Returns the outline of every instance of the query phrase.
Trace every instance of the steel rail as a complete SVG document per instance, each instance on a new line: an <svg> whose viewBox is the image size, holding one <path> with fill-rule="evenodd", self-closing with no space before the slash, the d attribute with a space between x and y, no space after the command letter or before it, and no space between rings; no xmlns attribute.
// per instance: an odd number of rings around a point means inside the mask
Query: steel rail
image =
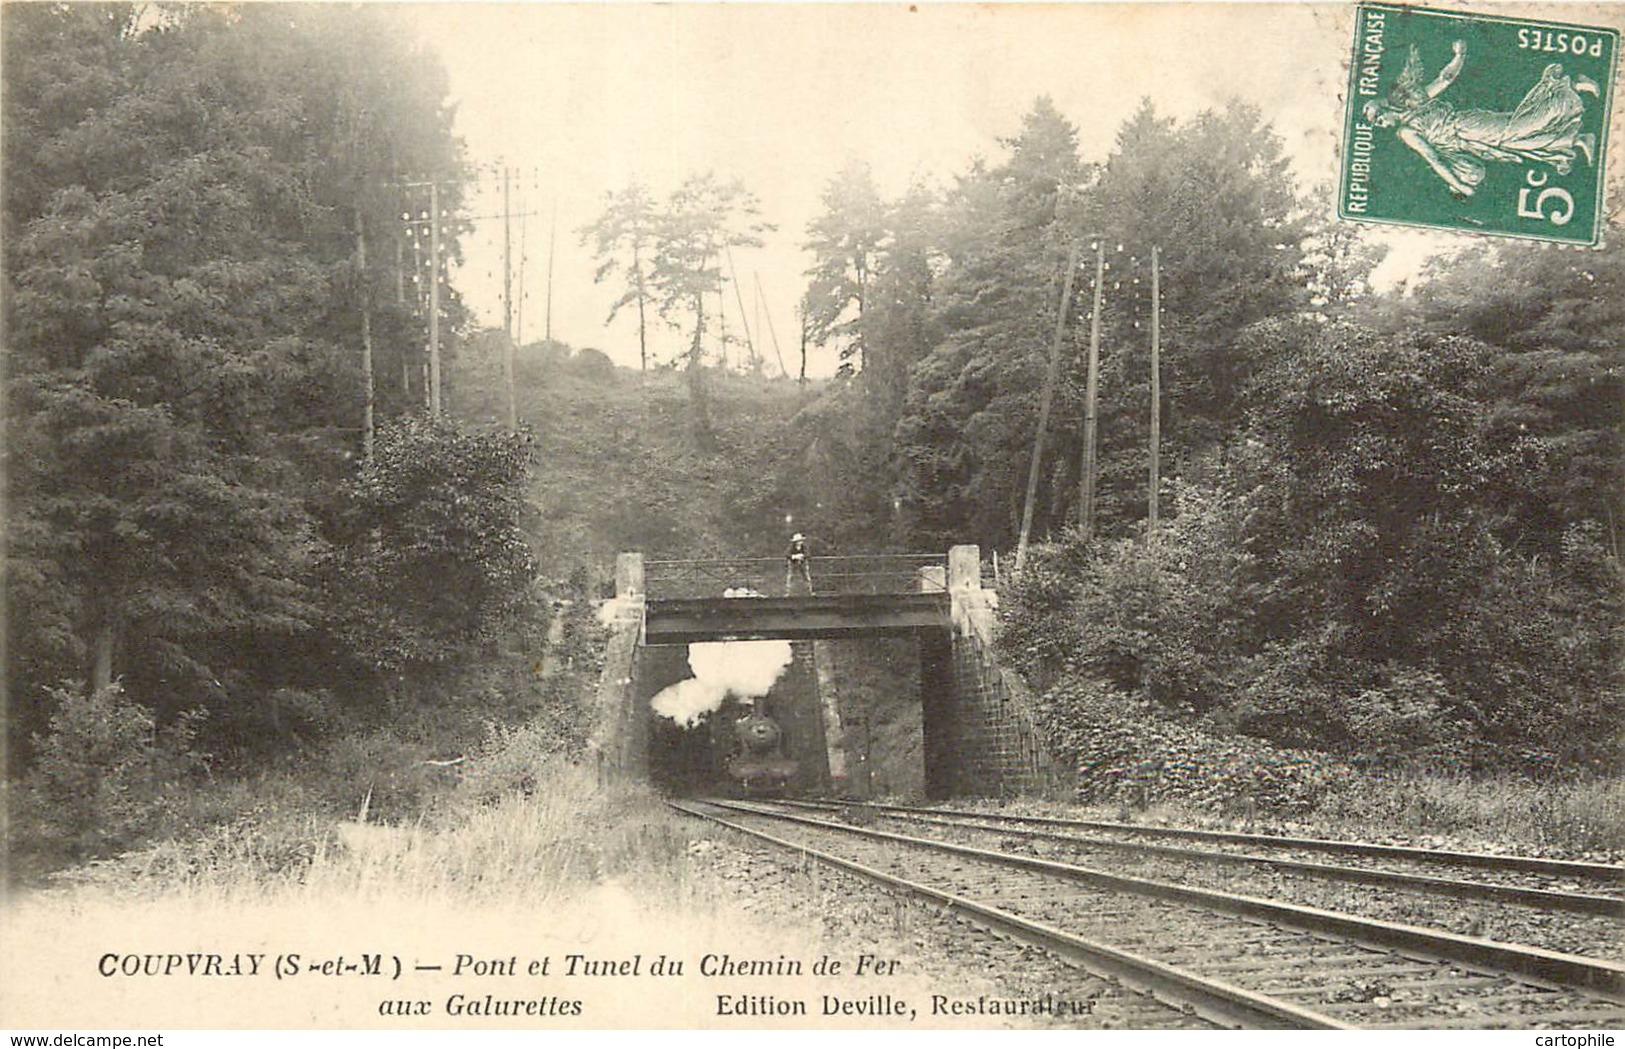
<svg viewBox="0 0 1625 1049"><path fill-rule="evenodd" d="M1231 842L1274 847L1288 847L1374 857L1383 857L1612 881L1625 884L1625 866L1611 864L1511 855L1431 849L1349 841L1254 834L1239 832L1163 827L1069 818L1017 815L974 810L947 809L868 803L844 807L866 807L881 811L978 818L1006 822L1097 829L1148 836ZM820 807L811 802L788 802L784 803Z"/></svg>
<svg viewBox="0 0 1625 1049"><path fill-rule="evenodd" d="M1143 956L1078 936L952 892L890 874L867 865L740 824L692 803L667 801L674 810L724 826L874 882L932 902L1002 935L1053 953L1096 974L1112 977L1130 988L1149 994L1176 1009L1188 1008L1208 1021L1227 1027L1309 1029L1348 1029L1348 1025L1314 1011L1247 990L1226 982L1204 978ZM708 801L707 806L735 808Z"/></svg>
<svg viewBox="0 0 1625 1049"><path fill-rule="evenodd" d="M1116 874L1092 868L810 818L747 803L711 802L717 806L856 835L984 859L1013 867L1044 872L1126 892L1277 923L1308 932L1341 936L1372 947L1408 949L1436 959L1464 962L1556 986L1585 991L1625 1003L1625 966L1609 961L1349 915L1306 906Z"/></svg>
<svg viewBox="0 0 1625 1049"><path fill-rule="evenodd" d="M1194 861L1249 866L1263 866L1360 884L1386 885L1442 894L1457 898L1474 898L1618 918L1625 917L1625 898L1405 873L1374 868L1351 867L1247 853L1223 852L1140 842L1129 842L1028 828L1012 828L989 822L964 822L957 818L939 818L933 810L920 809L907 812L886 812L885 817L936 826L1007 834L1033 839ZM822 811L840 811L837 803L779 802Z"/></svg>

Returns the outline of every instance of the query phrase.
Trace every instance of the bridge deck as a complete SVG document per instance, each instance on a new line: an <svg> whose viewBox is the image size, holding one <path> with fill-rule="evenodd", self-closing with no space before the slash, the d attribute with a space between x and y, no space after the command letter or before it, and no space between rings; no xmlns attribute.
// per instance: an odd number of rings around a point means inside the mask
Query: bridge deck
<svg viewBox="0 0 1625 1049"><path fill-rule="evenodd" d="M645 618L645 644L674 645L703 641L771 639L806 640L909 633L950 627L950 603L947 593L845 594L785 597L648 599Z"/></svg>

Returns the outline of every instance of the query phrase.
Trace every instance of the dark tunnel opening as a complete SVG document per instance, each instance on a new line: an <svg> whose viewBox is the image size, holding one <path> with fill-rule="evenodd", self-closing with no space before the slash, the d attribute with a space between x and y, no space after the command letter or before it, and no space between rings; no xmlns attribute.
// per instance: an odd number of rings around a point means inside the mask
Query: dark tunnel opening
<svg viewBox="0 0 1625 1049"><path fill-rule="evenodd" d="M653 712L650 701L665 688L692 677L686 646L647 646L639 654L638 695L647 723L647 768L650 782L663 793L682 796L767 795L918 799L928 794L927 741L922 673L937 692L945 687L935 649L922 635L843 639L795 644L795 657L764 698L743 701L732 695L687 726ZM748 715L771 717L781 735L780 745L750 754Z"/></svg>

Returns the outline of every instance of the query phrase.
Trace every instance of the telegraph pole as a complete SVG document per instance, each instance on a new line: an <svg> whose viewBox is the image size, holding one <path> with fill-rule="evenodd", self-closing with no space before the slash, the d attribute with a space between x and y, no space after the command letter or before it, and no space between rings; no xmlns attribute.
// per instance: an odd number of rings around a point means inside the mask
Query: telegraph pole
<svg viewBox="0 0 1625 1049"><path fill-rule="evenodd" d="M805 388L807 381L807 354L809 334L809 327L806 312L806 302L805 297L798 309L798 313L801 329L800 336L800 371L798 383Z"/></svg>
<svg viewBox="0 0 1625 1049"><path fill-rule="evenodd" d="M429 405L431 414L437 416L442 412L440 342L440 295L439 288L441 261L440 256L440 230L439 183L430 181L430 266L429 347Z"/></svg>
<svg viewBox="0 0 1625 1049"><path fill-rule="evenodd" d="M526 224L526 214L521 214L520 242L521 246L518 276L519 295L515 310L515 343L520 346L523 342L523 325L525 301L527 297L525 289L525 276L528 258Z"/></svg>
<svg viewBox="0 0 1625 1049"><path fill-rule="evenodd" d="M395 237L395 284L397 306L405 313L404 247L403 238L398 231ZM403 353L401 365L401 393L404 399L411 399L411 362Z"/></svg>
<svg viewBox="0 0 1625 1049"><path fill-rule="evenodd" d="M510 342L514 336L512 291L511 230L510 183L511 169L505 165L503 169L503 210L504 228L503 237L504 267L504 289L503 296L504 318L504 331Z"/></svg>
<svg viewBox="0 0 1625 1049"><path fill-rule="evenodd" d="M1101 321L1104 265L1104 239L1097 239L1095 274L1085 397L1085 427L1082 471L1080 489L1079 525L1086 538L1093 535L1096 474L1097 409L1099 372L1099 337Z"/></svg>
<svg viewBox="0 0 1625 1049"><path fill-rule="evenodd" d="M1151 248L1151 298L1150 406L1149 471L1148 542L1154 542L1159 519L1160 481L1160 296L1158 247Z"/></svg>
<svg viewBox="0 0 1625 1049"><path fill-rule="evenodd" d="M404 239L401 227L396 227L394 238L395 272L395 297L397 305L404 314L406 300L404 266ZM401 392L404 400L410 398L410 380L411 374L410 363L403 353L401 377L402 381ZM400 175L393 141L390 146L390 163L392 175L392 185L400 187ZM410 222L410 212L403 212L402 216L403 222Z"/></svg>
<svg viewBox="0 0 1625 1049"><path fill-rule="evenodd" d="M428 180L397 183L401 190L428 188L431 208L415 220L409 210L402 218L412 229L413 249L419 273L424 273L419 237L421 226L427 223L429 236L428 289L426 297L420 290L417 307L428 312L429 341L424 381L426 406L432 414L442 411L442 389L440 348L440 303L443 262L440 238L443 216L439 200L441 185L455 186L461 183ZM513 402L514 330L512 293L511 218L523 216L531 212L513 213L510 206L512 168L503 166L503 209L501 214L473 216L464 220L470 222L503 218L504 224L504 330L509 346L504 363L509 382L510 422L516 425L516 406ZM398 296L404 296L404 287L398 283Z"/></svg>
<svg viewBox="0 0 1625 1049"><path fill-rule="evenodd" d="M515 335L513 317L512 284L510 182L511 169L504 164L503 173L504 266L504 373L507 396L508 416L508 429L518 430L517 404L515 378Z"/></svg>
<svg viewBox="0 0 1625 1049"><path fill-rule="evenodd" d="M1078 246L1075 242L1069 250L1060 307L1056 320L1049 363L1042 395L1040 413L1030 467L1016 558L1016 572L1020 572L1023 567L1031 530L1048 420L1060 370L1061 349L1078 260Z"/></svg>
<svg viewBox="0 0 1625 1049"><path fill-rule="evenodd" d="M427 290L423 285L425 270L419 224L408 214L403 216L411 231L413 276L412 308L419 316L426 312ZM402 357L402 394L410 399L415 372L421 388L423 408L427 409L429 395L426 358L415 363ZM427 212L422 212L422 221L427 222Z"/></svg>
<svg viewBox="0 0 1625 1049"><path fill-rule="evenodd" d="M365 459L370 461L373 457L375 416L375 388L371 317L371 293L368 272L364 214L358 202L354 208L357 241L356 252L361 309L362 366L364 374L363 453Z"/></svg>
<svg viewBox="0 0 1625 1049"><path fill-rule="evenodd" d="M553 280L556 234L556 225L557 203L555 198L552 208L552 215L550 224L545 311L545 340L550 346L552 342L551 327L551 319L553 292Z"/></svg>
<svg viewBox="0 0 1625 1049"><path fill-rule="evenodd" d="M753 271L758 302L762 304L765 311L766 322L781 373L788 378L788 371L785 366L773 323L771 308L767 306L758 271Z"/></svg>
<svg viewBox="0 0 1625 1049"><path fill-rule="evenodd" d="M758 359L741 292L739 285L737 272L731 251L731 245L724 244L730 273L730 279L734 286L736 294L736 300L740 313L740 323L744 331L749 359L755 366Z"/></svg>

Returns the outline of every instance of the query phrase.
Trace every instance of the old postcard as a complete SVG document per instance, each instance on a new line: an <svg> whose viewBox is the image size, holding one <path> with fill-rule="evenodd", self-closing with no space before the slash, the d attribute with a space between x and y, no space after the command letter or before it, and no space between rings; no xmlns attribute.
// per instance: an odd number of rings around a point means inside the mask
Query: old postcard
<svg viewBox="0 0 1625 1049"><path fill-rule="evenodd" d="M39 1045L158 1045L200 1030L378 1038L404 1032L1133 1030L1530 1029L1589 1037L1625 1026L1620 760L1622 389L1618 4L877 4L4 4L7 898L0 912L0 1026Z"/></svg>

